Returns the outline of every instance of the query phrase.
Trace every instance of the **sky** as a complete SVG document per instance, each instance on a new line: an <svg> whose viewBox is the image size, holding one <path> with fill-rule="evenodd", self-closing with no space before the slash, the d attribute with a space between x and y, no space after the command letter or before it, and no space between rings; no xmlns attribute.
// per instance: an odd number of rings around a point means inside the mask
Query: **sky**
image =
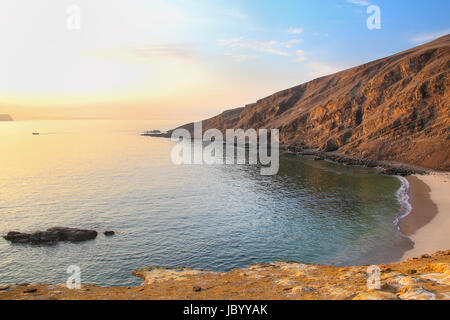
<svg viewBox="0 0 450 320"><path fill-rule="evenodd" d="M8 113L17 119L136 119L189 121L203 119L227 109L243 106L276 92L328 74L396 53L450 33L450 0L379 0L375 1L355 0L288 0L278 1L256 0L41 0L0 0L0 113ZM373 12L368 13L367 8L372 5L380 7L380 29L368 29L366 22Z"/></svg>

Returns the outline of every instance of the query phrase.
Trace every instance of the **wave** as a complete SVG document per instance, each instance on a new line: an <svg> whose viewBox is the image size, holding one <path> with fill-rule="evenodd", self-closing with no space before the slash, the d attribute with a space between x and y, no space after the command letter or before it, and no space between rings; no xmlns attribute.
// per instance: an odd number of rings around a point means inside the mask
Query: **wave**
<svg viewBox="0 0 450 320"><path fill-rule="evenodd" d="M401 185L396 194L397 200L399 201L401 208L400 212L401 212L400 216L394 221L394 223L398 229L399 230L400 230L400 226L399 226L401 219L402 219L411 213L412 209L412 207L409 201L410 197L409 196L409 190L410 188L409 183L407 179L401 176L395 176L401 181Z"/></svg>

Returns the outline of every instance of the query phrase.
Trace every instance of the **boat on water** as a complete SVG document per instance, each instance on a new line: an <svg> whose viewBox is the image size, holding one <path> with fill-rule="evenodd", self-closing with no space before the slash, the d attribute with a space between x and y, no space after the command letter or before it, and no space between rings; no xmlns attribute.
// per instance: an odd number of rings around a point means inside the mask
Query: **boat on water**
<svg viewBox="0 0 450 320"><path fill-rule="evenodd" d="M31 134L36 136L41 134L37 132L34 132Z"/></svg>

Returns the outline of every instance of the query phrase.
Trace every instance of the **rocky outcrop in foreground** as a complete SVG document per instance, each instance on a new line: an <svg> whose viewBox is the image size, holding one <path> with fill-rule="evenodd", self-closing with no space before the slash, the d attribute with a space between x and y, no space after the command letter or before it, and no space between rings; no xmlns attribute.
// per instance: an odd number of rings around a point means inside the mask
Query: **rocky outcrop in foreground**
<svg viewBox="0 0 450 320"><path fill-rule="evenodd" d="M30 234L13 231L8 232L8 234L3 238L14 243L46 244L53 244L60 241L66 241L77 242L95 239L97 236L97 231L93 230L87 230L74 228L58 227L48 228L46 231L38 231Z"/></svg>
<svg viewBox="0 0 450 320"><path fill-rule="evenodd" d="M421 299L425 300L442 299L450 299L450 250L430 255L425 255L399 263L378 266L380 273L380 289L368 289L367 282L369 278L368 266L344 267L344 268L288 262L278 262L253 265L246 269L235 269L228 272L214 272L181 268L177 269L169 269L157 267L149 267L133 271L133 274L144 279L142 285L135 287L101 287L85 284L78 290L67 289L65 284L51 285L26 284L22 285L7 285L0 288L0 299L89 299L93 300L114 299L131 299L135 300L152 299L187 299L191 300L214 299L290 299L294 300L299 299L375 300L379 299L400 300Z"/></svg>
<svg viewBox="0 0 450 320"><path fill-rule="evenodd" d="M228 129L258 129L263 128L280 130L280 142L285 146L299 151L306 150L314 150L318 152L334 152L364 160L378 160L399 162L439 170L450 171L450 76L450 34L434 41L379 60L323 77L277 93L240 108L226 111L219 115L203 121L203 131L214 128L224 131ZM193 124L187 124L181 127L192 131Z"/></svg>

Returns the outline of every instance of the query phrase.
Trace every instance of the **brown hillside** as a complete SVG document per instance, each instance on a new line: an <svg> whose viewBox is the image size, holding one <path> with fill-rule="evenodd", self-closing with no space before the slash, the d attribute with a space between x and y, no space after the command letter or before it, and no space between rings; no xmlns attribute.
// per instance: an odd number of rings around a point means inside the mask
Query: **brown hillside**
<svg viewBox="0 0 450 320"><path fill-rule="evenodd" d="M449 134L450 102L449 78L450 60L450 34L429 43L400 53L334 74L316 79L298 86L274 94L242 108L230 110L203 122L203 129L216 128L223 130L227 128L279 128L281 141L284 145L300 149L313 149L327 151L333 151L363 159L380 160L390 160L442 170L450 170L450 138ZM192 128L192 123L182 127Z"/></svg>

